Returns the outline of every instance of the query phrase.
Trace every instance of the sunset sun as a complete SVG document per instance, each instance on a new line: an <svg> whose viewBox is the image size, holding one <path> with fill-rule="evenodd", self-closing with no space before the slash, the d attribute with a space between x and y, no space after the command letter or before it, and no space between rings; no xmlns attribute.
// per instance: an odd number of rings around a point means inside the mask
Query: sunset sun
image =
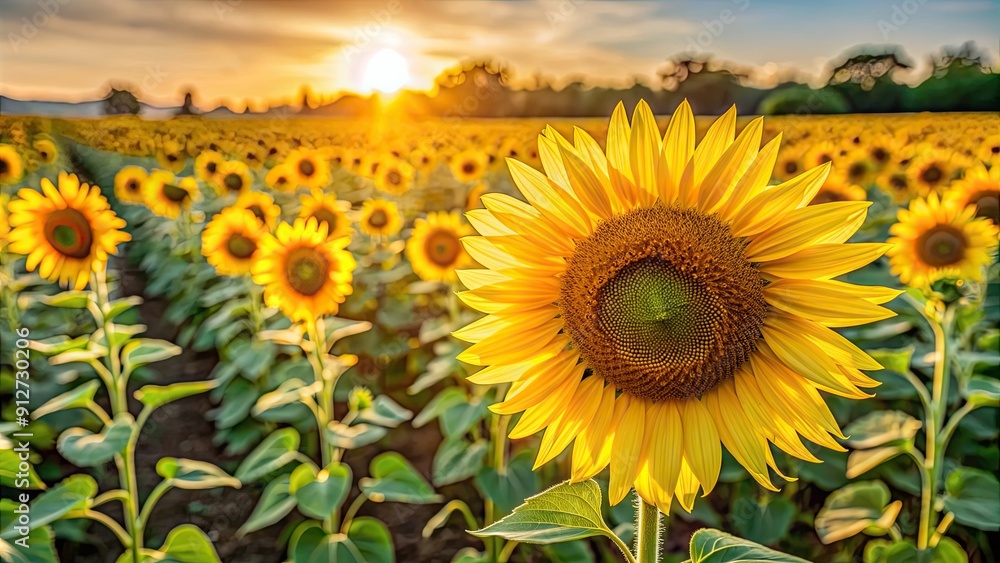
<svg viewBox="0 0 1000 563"><path fill-rule="evenodd" d="M389 48L384 48L373 54L366 63L360 86L368 90L389 93L396 92L410 81L409 62L398 52Z"/></svg>

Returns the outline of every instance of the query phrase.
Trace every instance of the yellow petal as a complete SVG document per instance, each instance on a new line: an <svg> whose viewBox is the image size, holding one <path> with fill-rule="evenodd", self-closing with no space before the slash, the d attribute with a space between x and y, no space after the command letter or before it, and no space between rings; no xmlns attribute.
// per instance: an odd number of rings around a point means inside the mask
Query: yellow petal
<svg viewBox="0 0 1000 563"><path fill-rule="evenodd" d="M880 257L893 246L889 244L873 243L857 243L853 244L821 244L805 248L788 257L763 263L759 269L764 273L783 278L804 279L829 279L858 269L872 262Z"/></svg>
<svg viewBox="0 0 1000 563"><path fill-rule="evenodd" d="M784 317L785 321L792 327L794 331L807 336L838 364L866 370L876 370L884 368L879 363L847 339L835 331L810 320L794 315L790 315L779 312L773 314Z"/></svg>
<svg viewBox="0 0 1000 563"><path fill-rule="evenodd" d="M540 277L544 278L556 276L565 271L565 264L556 260L540 261L542 260L529 261L529 257L521 256L515 256L501 249L489 238L481 236L468 236L461 239L464 249L476 262L485 267L511 277L523 278L530 277Z"/></svg>
<svg viewBox="0 0 1000 563"><path fill-rule="evenodd" d="M660 192L660 199L666 204L671 204L677 199L679 188L683 174L694 152L696 135L694 115L686 98L676 109L669 123L663 139L663 157L666 181Z"/></svg>
<svg viewBox="0 0 1000 563"><path fill-rule="evenodd" d="M779 490L771 483L768 469L767 458L764 452L768 447L766 441L757 433L742 408L736 395L733 381L729 379L704 395L707 408L715 420L722 442L730 452L761 486L773 491Z"/></svg>
<svg viewBox="0 0 1000 563"><path fill-rule="evenodd" d="M512 230L545 246L555 255L564 256L573 255L574 243L572 239L564 235L555 225L550 222L537 210L531 206L517 199L505 194L488 193L483 195L481 199L484 205L499 221Z"/></svg>
<svg viewBox="0 0 1000 563"><path fill-rule="evenodd" d="M513 235L517 233L502 223L487 209L475 209L465 213L465 215L469 222L479 234L487 236L494 236Z"/></svg>
<svg viewBox="0 0 1000 563"><path fill-rule="evenodd" d="M735 104L722 116L711 125L704 138L694 151L693 155L682 176L678 196L678 201L681 206L690 207L698 201L698 192L702 187L702 182L709 172L732 143L735 137L736 115Z"/></svg>
<svg viewBox="0 0 1000 563"><path fill-rule="evenodd" d="M791 331L789 326L782 322L781 318L772 315L765 319L763 334L765 343L758 343L759 348L768 347L777 358L794 372L807 379L822 390L850 398L861 399L870 397L855 386L844 376L830 358L822 354L822 350L807 338Z"/></svg>
<svg viewBox="0 0 1000 563"><path fill-rule="evenodd" d="M771 283L764 290L764 297L768 304L780 310L812 320L829 327L838 327L853 326L877 321L896 316L893 311L860 298L848 291L844 287L831 281L782 279Z"/></svg>
<svg viewBox="0 0 1000 563"><path fill-rule="evenodd" d="M603 380L597 377L589 377L581 382L567 408L559 412L559 416L556 421L547 428L540 445L533 469L536 469L556 456L578 437L582 430L590 424L600 404L604 385Z"/></svg>
<svg viewBox="0 0 1000 563"><path fill-rule="evenodd" d="M518 363L532 358L534 354L552 342L556 335L563 327L565 322L560 318L553 318L533 328L510 326L496 335L483 340L466 349L456 357L460 361L476 365L505 364Z"/></svg>
<svg viewBox="0 0 1000 563"><path fill-rule="evenodd" d="M556 185L546 176L524 163L508 158L507 160L512 178L526 200L545 217L567 235L577 239L586 238L592 231L592 222L583 207L567 192Z"/></svg>
<svg viewBox="0 0 1000 563"><path fill-rule="evenodd" d="M623 201L629 208L635 206L639 200L639 195L634 183L632 173L631 160L629 155L630 149L631 128L623 105L620 101L613 111L609 126L607 140L607 148L608 174L612 185L619 199Z"/></svg>
<svg viewBox="0 0 1000 563"><path fill-rule="evenodd" d="M721 157L702 182L702 186L698 194L698 206L703 212L710 213L715 212L727 199L742 175L748 168L759 150L763 124L763 118L759 117L749 123Z"/></svg>
<svg viewBox="0 0 1000 563"><path fill-rule="evenodd" d="M555 421L560 415L567 410L575 392L583 377L585 369L583 363L574 366L564 383L553 392L543 398L535 405L526 409L509 435L512 439L523 438L536 433Z"/></svg>
<svg viewBox="0 0 1000 563"><path fill-rule="evenodd" d="M544 362L524 373L524 378L512 385L503 402L493 404L489 407L492 412L503 415L511 415L522 411L541 402L545 399L564 393L572 394L580 383L579 378L573 377L579 352L565 350L550 361Z"/></svg>
<svg viewBox="0 0 1000 563"><path fill-rule="evenodd" d="M515 313L503 313L485 316L456 331L452 332L452 336L466 342L476 343L499 334L509 337L514 336L510 329L529 330L540 326L558 315L558 310L552 306L534 310Z"/></svg>
<svg viewBox="0 0 1000 563"><path fill-rule="evenodd" d="M590 424L583 428L574 445L572 456L572 481L579 482L593 477L607 466L610 461L611 449L616 421L615 415L618 408L616 401L616 390L614 385L608 385L602 390L601 402Z"/></svg>
<svg viewBox="0 0 1000 563"><path fill-rule="evenodd" d="M646 431L655 434L649 438L648 457L649 472L656 485L671 497L676 487L685 446L683 428L688 422L683 423L675 401L663 401L648 408ZM664 501L663 494L657 494L658 505Z"/></svg>
<svg viewBox="0 0 1000 563"><path fill-rule="evenodd" d="M552 181L565 190L569 190L570 186L569 179L564 166L557 141L553 138L546 137L546 134L558 134L551 126L547 126L545 134L538 135L538 145L539 155L545 175L549 177Z"/></svg>
<svg viewBox="0 0 1000 563"><path fill-rule="evenodd" d="M661 185L665 184L665 171L661 165L661 141L655 118L649 106L644 100L640 100L633 113L632 127L630 138L630 158L633 178L641 196L639 202L642 206L651 203L659 194Z"/></svg>
<svg viewBox="0 0 1000 563"><path fill-rule="evenodd" d="M722 205L716 213L722 219L729 221L743 208L747 201L759 194L769 183L777 157L782 135L779 132L777 136L766 144L755 157L753 162L748 169L738 181L731 195Z"/></svg>
<svg viewBox="0 0 1000 563"><path fill-rule="evenodd" d="M681 468L675 493L678 501L684 510L690 513L692 511L697 495L699 487L698 481L685 459L682 459Z"/></svg>
<svg viewBox="0 0 1000 563"><path fill-rule="evenodd" d="M712 491L717 482L721 467L722 455L719 435L715 422L703 402L695 397L682 402L684 457L703 488L706 495Z"/></svg>
<svg viewBox="0 0 1000 563"><path fill-rule="evenodd" d="M732 225L733 233L737 236L751 236L762 232L777 224L793 210L807 205L821 188L829 174L831 167L831 163L825 163L774 187L765 190L751 199L736 213Z"/></svg>
<svg viewBox="0 0 1000 563"><path fill-rule="evenodd" d="M747 258L755 262L764 262L783 258L815 244L842 243L852 236L865 220L867 209L872 202L836 202L809 206L789 212L780 223L751 240L746 249Z"/></svg>
<svg viewBox="0 0 1000 563"><path fill-rule="evenodd" d="M562 149L561 154L570 185L590 213L597 218L602 219L610 218L613 213L607 187L588 165L579 156L575 151Z"/></svg>
<svg viewBox="0 0 1000 563"><path fill-rule="evenodd" d="M645 446L649 437L646 433L645 425L646 417L646 404L644 400L630 397L626 393L617 398L626 405L615 435L611 455L609 493L609 502L613 505L618 504L627 494L634 482L642 460L645 455Z"/></svg>

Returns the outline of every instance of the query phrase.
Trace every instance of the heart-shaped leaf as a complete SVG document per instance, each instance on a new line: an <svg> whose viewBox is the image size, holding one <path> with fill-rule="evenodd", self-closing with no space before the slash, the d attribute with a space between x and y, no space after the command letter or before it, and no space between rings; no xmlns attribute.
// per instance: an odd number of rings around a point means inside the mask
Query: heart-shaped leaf
<svg viewBox="0 0 1000 563"><path fill-rule="evenodd" d="M475 482L486 498L493 501L498 511L502 514L508 514L515 508L523 503L525 499L538 493L540 488L538 475L532 469L533 465L532 452L528 450L521 450L509 460L506 470L506 474L501 476L494 467L485 467L476 477Z"/></svg>
<svg viewBox="0 0 1000 563"><path fill-rule="evenodd" d="M160 549L165 556L160 563L170 562L175 563L219 563L220 559L211 541L202 530L192 524L183 524L170 531Z"/></svg>
<svg viewBox="0 0 1000 563"><path fill-rule="evenodd" d="M806 560L770 549L747 540L739 538L715 529L700 529L693 534L690 541L690 558L689 563L728 563L747 562L762 563L766 562L785 563L808 563Z"/></svg>
<svg viewBox="0 0 1000 563"><path fill-rule="evenodd" d="M96 481L88 475L82 474L77 474L69 477L53 487L37 496L30 505L31 521L31 526L35 528L44 526L62 517L69 512L87 507L98 490ZM16 522L12 520L4 525L0 538L9 539L17 534L13 528Z"/></svg>
<svg viewBox="0 0 1000 563"><path fill-rule="evenodd" d="M379 502L388 501L415 504L424 504L441 502L441 497L435 493L430 485L410 464L406 459L396 452L385 452L375 457L370 464L370 478L364 478L359 481L359 486L372 501Z"/></svg>
<svg viewBox="0 0 1000 563"><path fill-rule="evenodd" d="M318 471L311 464L302 464L292 472L290 480L290 491L298 501L299 510L305 515L321 520L329 518L333 512L339 508L344 501L352 484L352 474L348 465L334 462L322 470Z"/></svg>
<svg viewBox="0 0 1000 563"><path fill-rule="evenodd" d="M447 438L441 444L438 449L433 462L432 476L434 485L438 487L458 482L476 475L482 467L488 448L488 442L483 439L470 443L463 438Z"/></svg>
<svg viewBox="0 0 1000 563"><path fill-rule="evenodd" d="M143 299L139 296L128 296L111 302L106 308L104 315L107 322L110 322L128 310L143 303Z"/></svg>
<svg viewBox="0 0 1000 563"><path fill-rule="evenodd" d="M362 422L366 422L389 428L396 428L400 424L411 419L413 415L412 411L404 408L387 396L381 395L375 398L371 406L360 411L357 419Z"/></svg>
<svg viewBox="0 0 1000 563"><path fill-rule="evenodd" d="M387 434L387 430L382 427L364 423L361 423L350 426L337 422L331 422L327 428L327 439L329 443L335 447L343 449L352 449L364 446L378 441Z"/></svg>
<svg viewBox="0 0 1000 563"><path fill-rule="evenodd" d="M304 398L313 396L321 390L323 386L323 381L317 381L312 384L308 385L300 379L296 378L291 378L281 383L275 390L265 394L258 399L252 410L253 414L258 415L272 409L292 403L299 402Z"/></svg>
<svg viewBox="0 0 1000 563"><path fill-rule="evenodd" d="M40 296L39 300L43 303L50 306L62 308L85 309L91 300L92 292L86 291L69 290L50 296Z"/></svg>
<svg viewBox="0 0 1000 563"><path fill-rule="evenodd" d="M90 380L48 401L44 404L37 408L32 413L32 417L36 419L51 413L63 410L78 408L86 408L92 402L96 392L100 385L99 380Z"/></svg>
<svg viewBox="0 0 1000 563"><path fill-rule="evenodd" d="M972 405L976 407L995 407L1000 406L1000 380L995 378L978 375L975 375L970 378L963 394Z"/></svg>
<svg viewBox="0 0 1000 563"><path fill-rule="evenodd" d="M849 479L853 479L891 459L908 451L909 444L904 444L852 451L848 457L846 476Z"/></svg>
<svg viewBox="0 0 1000 563"><path fill-rule="evenodd" d="M144 338L132 339L122 348L121 357L125 377L137 368L152 363L162 361L180 354L183 350L174 344L164 340Z"/></svg>
<svg viewBox="0 0 1000 563"><path fill-rule="evenodd" d="M848 437L846 443L856 449L865 449L884 445L900 441L911 440L922 427L922 423L904 412L892 410L894 411L877 411L871 412L852 422L843 431Z"/></svg>
<svg viewBox="0 0 1000 563"><path fill-rule="evenodd" d="M947 494L944 499L945 510L955 513L955 520L962 524L981 530L995 532L1000 530L1000 483L995 475L978 469L962 467L951 471L946 478L945 485Z"/></svg>
<svg viewBox="0 0 1000 563"><path fill-rule="evenodd" d="M779 496L758 500L747 497L740 497L733 505L731 517L735 531L747 540L766 545L772 545L783 539L788 533L797 510L795 505L789 499Z"/></svg>
<svg viewBox="0 0 1000 563"><path fill-rule="evenodd" d="M160 459L156 465L156 471L162 478L171 480L171 485L178 488L192 490L209 489L219 487L227 487L240 488L242 484L239 480L229 475L220 468L210 463L182 458L165 457Z"/></svg>
<svg viewBox="0 0 1000 563"><path fill-rule="evenodd" d="M95 434L88 430L77 427L68 429L61 434L57 443L57 448L64 458L79 467L90 467L102 464L110 460L124 449L130 438L135 426L134 420L129 413L120 413L102 432Z"/></svg>
<svg viewBox="0 0 1000 563"><path fill-rule="evenodd" d="M459 388L455 387L448 387L442 391L428 402L422 411L413 419L412 426L418 428L439 417L447 410L453 406L462 403L467 402L468 398L465 392Z"/></svg>
<svg viewBox="0 0 1000 563"><path fill-rule="evenodd" d="M296 457L300 439L298 432L293 428L284 428L276 431L267 436L242 462L235 473L235 477L244 483L252 482L282 467Z"/></svg>
<svg viewBox="0 0 1000 563"><path fill-rule="evenodd" d="M0 484L9 487L15 487L35 490L40 489L45 489L46 485L37 474L32 464L28 464L27 471L22 471L21 462L19 454L12 449L2 449L0 452ZM27 480L27 485L23 485L22 479Z"/></svg>
<svg viewBox="0 0 1000 563"><path fill-rule="evenodd" d="M297 500L290 492L290 475L286 473L278 477L266 486L257 505L248 519L237 532L237 536L240 537L276 523L293 510L296 505Z"/></svg>
<svg viewBox="0 0 1000 563"><path fill-rule="evenodd" d="M48 526L34 526L30 528L25 542L27 549L18 544L8 542L0 538L0 559L14 563L58 563L59 561L54 544L54 535L52 529ZM0 502L0 511L3 515L3 521L13 521L16 515L12 512L17 504L5 499ZM10 505L10 511L6 510L8 501Z"/></svg>
<svg viewBox="0 0 1000 563"><path fill-rule="evenodd" d="M149 409L154 409L165 404L190 396L210 391L218 385L218 381L209 380L205 381L185 382L176 383L165 386L147 385L135 391L134 397Z"/></svg>

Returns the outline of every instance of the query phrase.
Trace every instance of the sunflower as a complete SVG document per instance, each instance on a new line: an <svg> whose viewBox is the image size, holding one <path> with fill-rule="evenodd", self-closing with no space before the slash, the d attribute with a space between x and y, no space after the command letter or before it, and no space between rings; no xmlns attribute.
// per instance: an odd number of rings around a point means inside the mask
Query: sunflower
<svg viewBox="0 0 1000 563"><path fill-rule="evenodd" d="M197 182L194 177L176 178L173 173L165 170L153 170L147 177L142 186L144 202L154 214L175 219L182 210L190 209L192 202L200 198Z"/></svg>
<svg viewBox="0 0 1000 563"><path fill-rule="evenodd" d="M976 156L983 161L989 163L994 167L1000 165L1000 133L987 136L980 145L976 152Z"/></svg>
<svg viewBox="0 0 1000 563"><path fill-rule="evenodd" d="M816 144L805 151L802 158L803 170L807 170L829 162L831 163L841 155L843 151L832 142L828 141L824 141Z"/></svg>
<svg viewBox="0 0 1000 563"><path fill-rule="evenodd" d="M475 182L481 179L487 168L489 162L489 158L487 154L479 150L465 150L452 156L449 162L449 166L455 179L462 183L470 183Z"/></svg>
<svg viewBox="0 0 1000 563"><path fill-rule="evenodd" d="M914 199L907 209L901 209L898 213L898 222L891 227L888 241L892 246L888 253L892 273L898 276L903 283L919 288L927 288L936 281L946 278L956 278L964 280L981 281L983 267L991 262L991 256L996 252L998 229L989 219L982 217L977 218L975 206L961 207L943 204L937 194L932 193L927 199Z"/></svg>
<svg viewBox="0 0 1000 563"><path fill-rule="evenodd" d="M350 207L350 203L337 200L334 194L325 194L318 190L313 190L311 194L301 196L300 200L301 206L299 217L303 219L313 218L320 224L325 226L329 237L334 238L344 237L350 234L350 220L345 213Z"/></svg>
<svg viewBox="0 0 1000 563"><path fill-rule="evenodd" d="M450 283L456 282L456 270L469 267L474 264L461 243L461 237L473 234L472 229L464 223L459 212L430 212L426 219L416 218L413 232L407 241L405 249L406 255L415 273L423 280Z"/></svg>
<svg viewBox="0 0 1000 563"><path fill-rule="evenodd" d="M294 174L294 183L311 189L324 187L329 183L330 175L329 163L316 152L305 148L299 148L289 153L285 160Z"/></svg>
<svg viewBox="0 0 1000 563"><path fill-rule="evenodd" d="M263 222L247 209L228 207L212 218L202 233L202 253L219 274L234 276L249 274L261 243L261 239L268 231Z"/></svg>
<svg viewBox="0 0 1000 563"><path fill-rule="evenodd" d="M780 136L759 149L763 120L755 119L736 137L735 107L714 123L696 148L694 117L686 101L678 107L662 140L648 104L639 102L630 124L620 103L612 115L605 152L595 140L578 128L571 143L550 127L538 138L545 174L510 158L511 176L528 203L503 194L483 195L485 208L467 214L482 235L463 240L472 257L489 269L458 272L468 290L459 294L464 303L489 315L454 334L473 344L458 359L487 367L470 378L478 384L512 383L504 401L490 408L505 416L524 411L510 437L524 437L545 429L535 467L552 459L573 442L572 481L586 480L610 465L610 503L617 504L633 485L642 499L667 513L674 496L688 512L700 487L707 494L717 484L722 443L762 486L774 490L768 467L780 474L768 442L799 458L818 462L798 437L843 451L833 437L843 437L819 390L857 399L869 396L860 389L879 384L860 370L879 369L879 364L831 329L889 318L893 313L879 306L899 292L851 284L831 279L873 261L889 248L882 244L843 244L863 223L870 202L839 202L808 206L831 169L828 163L769 189Z"/></svg>
<svg viewBox="0 0 1000 563"><path fill-rule="evenodd" d="M210 184L216 181L217 174L221 165L225 160L222 154L213 150L207 149L201 151L195 159L194 170L196 176L204 182Z"/></svg>
<svg viewBox="0 0 1000 563"><path fill-rule="evenodd" d="M402 221L396 204L382 199L371 199L364 202L361 210L359 223L360 229L363 233L374 236L391 236L399 232L402 226Z"/></svg>
<svg viewBox="0 0 1000 563"><path fill-rule="evenodd" d="M114 190L115 196L121 203L136 204L142 204L145 202L143 194L143 185L148 177L148 173L144 168L137 166L126 166L119 170L114 179Z"/></svg>
<svg viewBox="0 0 1000 563"><path fill-rule="evenodd" d="M186 155L184 154L185 146L176 140L172 139L166 139L160 145L156 153L156 160L161 168L176 174L182 171L186 165Z"/></svg>
<svg viewBox="0 0 1000 563"><path fill-rule="evenodd" d="M810 202L810 205L814 205L838 201L862 201L866 200L867 196L865 189L853 183L843 174L833 173L827 179L819 191Z"/></svg>
<svg viewBox="0 0 1000 563"><path fill-rule="evenodd" d="M897 203L906 203L917 196L916 189L905 169L899 168L888 169L878 176L876 180L876 185L885 192L892 196Z"/></svg>
<svg viewBox="0 0 1000 563"><path fill-rule="evenodd" d="M241 193L232 207L249 210L255 217L264 223L268 230L273 229L277 223L281 213L281 208L275 204L273 198L266 193L249 190Z"/></svg>
<svg viewBox="0 0 1000 563"><path fill-rule="evenodd" d="M948 154L938 150L929 150L913 158L907 165L907 175L919 195L926 196L931 193L940 192L947 186L955 175L956 168Z"/></svg>
<svg viewBox="0 0 1000 563"><path fill-rule="evenodd" d="M0 144L0 184L8 184L18 182L23 175L24 170L23 161L20 155L13 146L5 144Z"/></svg>
<svg viewBox="0 0 1000 563"><path fill-rule="evenodd" d="M247 166L242 162L234 160L229 160L218 165L218 172L214 180L211 184L218 194L222 196L233 193L238 194L243 192L249 190L253 183L253 178Z"/></svg>
<svg viewBox="0 0 1000 563"><path fill-rule="evenodd" d="M292 190L296 187L294 181L295 175L291 168L288 164L279 164L270 169L265 176L265 182L268 187L274 190L285 192Z"/></svg>
<svg viewBox="0 0 1000 563"><path fill-rule="evenodd" d="M774 177L780 180L786 180L799 174L803 171L803 167L800 161L802 156L800 151L792 149L786 149L779 152L773 172Z"/></svg>
<svg viewBox="0 0 1000 563"><path fill-rule="evenodd" d="M1000 166L995 165L988 170L984 164L980 163L965 171L963 179L953 183L945 195L946 202L961 209L971 205L976 206L976 216L989 218L995 224L1000 225Z"/></svg>
<svg viewBox="0 0 1000 563"><path fill-rule="evenodd" d="M312 320L327 315L335 314L347 295L352 293L352 272L356 264L354 258L345 248L349 242L349 237L329 238L327 228L313 219L295 219L294 224L280 223L274 235L266 234L261 241L259 255L252 268L253 281L265 287L264 296L266 305L279 308L295 322Z"/></svg>
<svg viewBox="0 0 1000 563"><path fill-rule="evenodd" d="M359 175L368 178L374 179L377 175L379 168L388 157L388 153L384 153L375 151L365 153L363 156L354 155L359 159L354 167L355 172Z"/></svg>
<svg viewBox="0 0 1000 563"><path fill-rule="evenodd" d="M406 161L396 157L387 157L378 168L374 177L374 181L377 189L396 195L401 195L409 190L414 176L414 168Z"/></svg>
<svg viewBox="0 0 1000 563"><path fill-rule="evenodd" d="M34 141L32 145L43 164L51 164L55 162L59 155L58 149L52 140L43 138Z"/></svg>
<svg viewBox="0 0 1000 563"><path fill-rule="evenodd" d="M38 268L39 276L79 290L86 287L90 273L104 267L110 255L115 253L117 245L131 239L130 235L122 231L126 222L115 215L98 187L80 183L76 175L59 173L57 189L46 177L41 180L41 192L26 188L20 190L16 199L7 204L10 214L8 220L12 230L8 235L9 249L13 253L26 255L26 269L31 272Z"/></svg>

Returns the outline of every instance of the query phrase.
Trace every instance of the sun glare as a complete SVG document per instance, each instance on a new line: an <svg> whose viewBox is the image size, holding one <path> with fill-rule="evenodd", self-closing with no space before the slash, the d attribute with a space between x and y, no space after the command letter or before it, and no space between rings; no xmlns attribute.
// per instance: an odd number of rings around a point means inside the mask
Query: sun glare
<svg viewBox="0 0 1000 563"><path fill-rule="evenodd" d="M384 48L373 54L367 61L362 78L362 87L368 90L386 93L392 93L397 91L408 83L410 79L409 65L406 59L398 52L389 48Z"/></svg>

